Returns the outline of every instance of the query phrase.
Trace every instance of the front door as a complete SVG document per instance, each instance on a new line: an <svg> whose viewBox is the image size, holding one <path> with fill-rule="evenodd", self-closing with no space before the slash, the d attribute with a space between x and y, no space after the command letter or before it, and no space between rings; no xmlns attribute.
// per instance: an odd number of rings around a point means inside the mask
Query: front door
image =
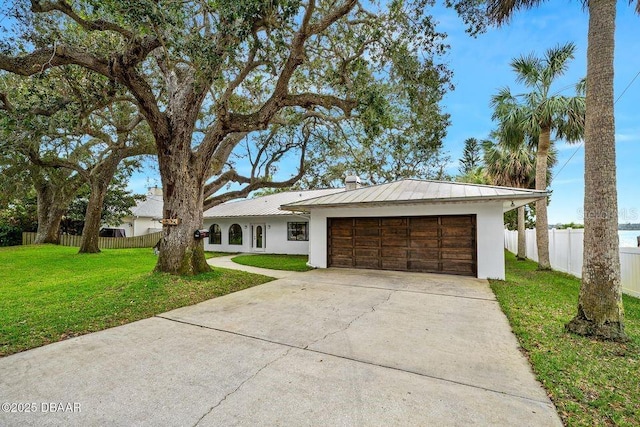
<svg viewBox="0 0 640 427"><path fill-rule="evenodd" d="M253 246L253 250L257 252L264 252L266 244L266 229L265 224L252 224Z"/></svg>

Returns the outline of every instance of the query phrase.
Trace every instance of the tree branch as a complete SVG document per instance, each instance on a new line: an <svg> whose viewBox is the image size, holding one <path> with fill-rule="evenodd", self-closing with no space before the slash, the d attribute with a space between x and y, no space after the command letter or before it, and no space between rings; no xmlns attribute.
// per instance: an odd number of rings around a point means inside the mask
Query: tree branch
<svg viewBox="0 0 640 427"><path fill-rule="evenodd" d="M58 11L69 17L87 31L111 31L119 33L127 39L131 39L134 37L133 33L126 29L111 22L100 20L91 21L81 18L72 8L70 4L63 0L59 0L54 2L48 2L44 3L37 0L31 0L31 10L35 13L44 13L54 11Z"/></svg>

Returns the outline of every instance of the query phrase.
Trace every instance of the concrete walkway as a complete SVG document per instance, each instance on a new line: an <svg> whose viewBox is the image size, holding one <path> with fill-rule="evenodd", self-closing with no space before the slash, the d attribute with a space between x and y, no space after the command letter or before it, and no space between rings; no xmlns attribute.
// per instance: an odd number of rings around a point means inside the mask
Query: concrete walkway
<svg viewBox="0 0 640 427"><path fill-rule="evenodd" d="M260 274L279 279L295 276L301 274L300 272L287 271L267 269L239 264L232 261L233 258L240 254L235 254L228 256L216 257L208 259L207 263L213 267L219 267L224 268L244 271L256 274Z"/></svg>
<svg viewBox="0 0 640 427"><path fill-rule="evenodd" d="M328 269L303 273L127 325L61 342L0 359L0 402L34 403L32 413L0 412L0 425L71 425L226 426L232 425L335 426L453 426L561 426L553 406L536 380L485 280L428 274ZM49 410L53 402L59 410L53 413Z"/></svg>

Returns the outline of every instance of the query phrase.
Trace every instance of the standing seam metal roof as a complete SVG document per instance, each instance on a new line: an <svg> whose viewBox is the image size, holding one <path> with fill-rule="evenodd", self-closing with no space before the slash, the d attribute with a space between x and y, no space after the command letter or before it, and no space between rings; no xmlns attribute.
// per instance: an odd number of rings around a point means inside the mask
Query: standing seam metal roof
<svg viewBox="0 0 640 427"><path fill-rule="evenodd" d="M279 209L281 205L297 202L329 195L337 195L345 192L344 188L332 189L308 190L293 191L285 192L249 199L230 201L211 208L204 212L204 218L237 217L271 216L278 215L291 215L291 212L284 211Z"/></svg>
<svg viewBox="0 0 640 427"><path fill-rule="evenodd" d="M460 201L473 201L511 199L517 200L526 199L536 200L548 195L545 191L461 183L455 182L406 179L400 181L360 188L335 194L326 195L314 198L283 204L282 209L299 210L304 207L321 207L366 204L401 203L408 203L415 202L428 203Z"/></svg>

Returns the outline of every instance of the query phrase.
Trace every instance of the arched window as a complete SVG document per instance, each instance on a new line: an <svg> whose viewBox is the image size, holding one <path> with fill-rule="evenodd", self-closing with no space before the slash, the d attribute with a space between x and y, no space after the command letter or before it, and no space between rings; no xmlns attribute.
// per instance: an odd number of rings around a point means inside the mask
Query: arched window
<svg viewBox="0 0 640 427"><path fill-rule="evenodd" d="M233 224L229 229L229 245L242 245L242 230L241 226L237 224Z"/></svg>
<svg viewBox="0 0 640 427"><path fill-rule="evenodd" d="M209 244L221 244L221 229L219 225L218 224L214 224L210 227L209 232Z"/></svg>

